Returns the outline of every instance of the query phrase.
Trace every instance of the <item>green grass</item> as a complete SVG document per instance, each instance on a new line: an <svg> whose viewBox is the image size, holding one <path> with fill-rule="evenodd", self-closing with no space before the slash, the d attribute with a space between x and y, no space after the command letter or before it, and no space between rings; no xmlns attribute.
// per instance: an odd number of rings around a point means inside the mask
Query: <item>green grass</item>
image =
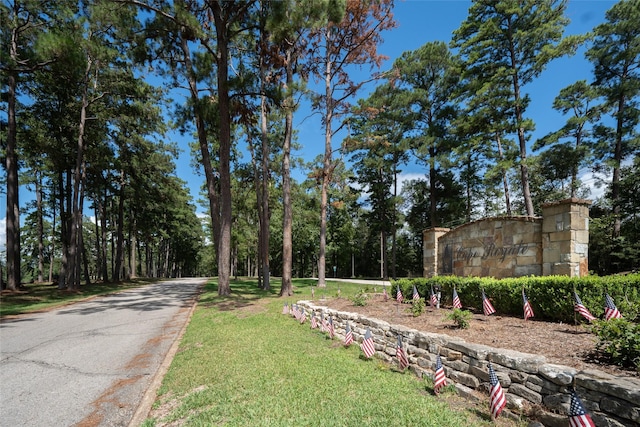
<svg viewBox="0 0 640 427"><path fill-rule="evenodd" d="M431 381L419 379L410 373L399 373L379 359L364 360L357 344L345 349L338 339L331 340L316 330L311 330L308 321L302 326L290 316L281 314L283 303L310 298L313 281L295 280L295 295L290 298L276 298L277 289L267 292L257 289L255 281L233 281L231 297L218 297L214 283L207 285L170 368L161 385L151 416L143 425L147 427L168 425L209 426L441 426L492 425L487 408L477 408L465 402L450 389L438 398L431 393ZM316 289L315 298L334 296L340 287L342 297L353 295L364 286L329 282L326 289ZM515 422L502 418L497 425L516 426Z"/></svg>
<svg viewBox="0 0 640 427"><path fill-rule="evenodd" d="M36 311L45 310L86 299L93 296L104 295L124 290L130 288L139 287L157 281L157 279L137 279L132 281L117 283L99 283L87 285L82 285L78 291L60 290L54 285L47 283L38 284L38 283L24 285L20 290L15 292L3 291L0 297L0 317L36 312Z"/></svg>

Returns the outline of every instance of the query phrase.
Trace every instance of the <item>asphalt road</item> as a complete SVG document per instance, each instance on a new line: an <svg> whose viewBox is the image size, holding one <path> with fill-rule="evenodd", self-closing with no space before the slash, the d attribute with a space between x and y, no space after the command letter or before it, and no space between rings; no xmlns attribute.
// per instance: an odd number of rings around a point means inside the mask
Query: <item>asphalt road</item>
<svg viewBox="0 0 640 427"><path fill-rule="evenodd" d="M89 300L51 311L4 320L0 324L0 427L103 426L128 426L139 414L134 417L147 391L157 378L167 356L189 318L199 288L207 279L186 278L160 282L140 288Z"/></svg>

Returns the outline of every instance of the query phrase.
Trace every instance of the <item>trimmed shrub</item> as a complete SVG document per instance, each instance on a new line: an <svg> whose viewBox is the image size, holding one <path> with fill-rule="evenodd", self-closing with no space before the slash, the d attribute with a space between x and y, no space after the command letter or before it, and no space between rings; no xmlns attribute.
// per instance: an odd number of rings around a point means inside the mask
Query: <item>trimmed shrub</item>
<svg viewBox="0 0 640 427"><path fill-rule="evenodd" d="M483 289L500 315L523 316L522 289L533 307L536 319L569 323L582 321L581 317L575 315L574 308L573 290L577 292L585 306L597 317L603 317L605 302L605 292L610 295L626 320L636 322L640 313L640 273L621 276L590 276L579 278L572 278L565 276L531 276L516 278L501 279L472 277L438 276L431 278L401 279L393 282L393 296L395 297L396 285L400 286L405 298L409 297L414 284L422 296L428 296L432 286L440 288L442 295L441 304L452 306L452 293L454 286L464 307L476 312L482 312L482 301L481 297Z"/></svg>

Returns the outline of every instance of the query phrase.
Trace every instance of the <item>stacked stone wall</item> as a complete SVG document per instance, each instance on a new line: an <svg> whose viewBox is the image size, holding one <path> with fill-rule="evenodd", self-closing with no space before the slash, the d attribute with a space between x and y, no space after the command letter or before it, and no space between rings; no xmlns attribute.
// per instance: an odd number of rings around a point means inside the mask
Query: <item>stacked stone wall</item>
<svg viewBox="0 0 640 427"><path fill-rule="evenodd" d="M401 334L408 356L410 370L419 377L433 376L437 354L441 356L448 382L454 384L459 394L473 400L482 399L482 394L488 394L489 381L487 364L491 362L505 392L508 408L504 415L525 414L532 416L546 427L567 426L570 400L569 388L573 385L597 426L640 426L640 379L631 377L621 377L594 370L579 371L574 368L548 363L545 357L504 349L469 343L462 339L442 334L424 332L354 313L338 311L314 304L308 301L301 301L297 303L314 315L332 316L337 339L344 339L346 324L350 325L356 342L361 343L368 327L372 332L377 357L390 363L396 363L395 357L397 336Z"/></svg>

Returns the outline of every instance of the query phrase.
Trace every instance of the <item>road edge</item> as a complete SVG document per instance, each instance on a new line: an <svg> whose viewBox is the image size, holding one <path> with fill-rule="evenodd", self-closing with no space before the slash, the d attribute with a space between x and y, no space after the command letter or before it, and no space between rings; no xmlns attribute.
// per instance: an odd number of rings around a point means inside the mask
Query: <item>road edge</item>
<svg viewBox="0 0 640 427"><path fill-rule="evenodd" d="M182 338L190 322L194 312L198 304L200 296L209 279L207 279L200 285L198 290L183 326L175 338L172 344L155 374L149 386L143 396L135 412L127 427L138 427L146 420L157 397L157 392L164 378L179 347Z"/></svg>

